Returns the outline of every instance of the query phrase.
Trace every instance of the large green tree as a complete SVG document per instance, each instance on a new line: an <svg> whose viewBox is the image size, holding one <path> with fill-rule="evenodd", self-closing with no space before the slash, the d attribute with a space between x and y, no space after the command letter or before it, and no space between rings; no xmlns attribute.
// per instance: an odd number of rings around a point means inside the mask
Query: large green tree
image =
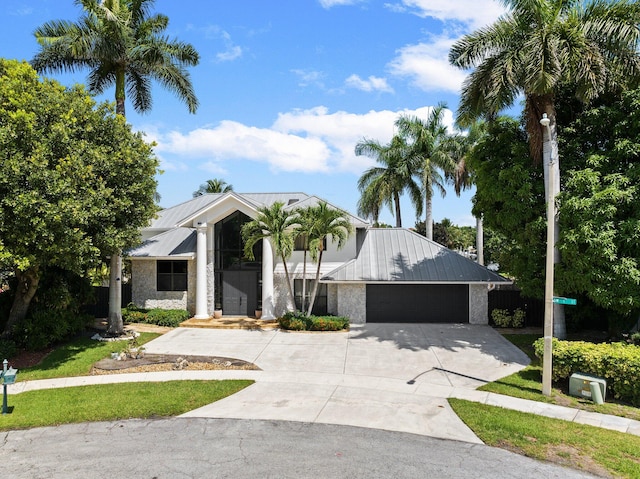
<svg viewBox="0 0 640 479"><path fill-rule="evenodd" d="M364 139L355 145L355 154L359 156L363 155L374 159L381 165L372 167L366 170L359 179L358 186L361 196L361 211L366 211L372 213L378 213L381 208L382 204L387 204L391 211L395 213L396 227L402 227L402 222L400 204L400 197L406 190L419 216L422 211L422 196L420 187L414 178L419 166L415 156L410 154L406 139L396 134L389 144L384 145L373 139Z"/></svg>
<svg viewBox="0 0 640 479"><path fill-rule="evenodd" d="M43 268L53 266L81 274L112 252L132 245L139 240L139 229L147 224L156 211L154 196L158 163L150 145L144 142L141 135L132 133L130 126L107 105L96 106L91 97L80 87L66 89L54 81L39 79L36 72L27 64L0 59L0 258L5 268L12 269L18 282L15 297L4 333L10 333L13 325L26 315L37 288Z"/></svg>
<svg viewBox="0 0 640 479"><path fill-rule="evenodd" d="M449 56L451 64L465 69L474 68L463 84L459 112L459 122L469 122L483 115L493 117L506 107L510 107L521 93L525 95L525 116L531 152L535 160L543 157L545 185L548 192L549 168L554 167L555 186L552 191L559 191L560 172L558 159L555 96L562 85L573 84L576 97L585 102L591 101L604 92L623 88L630 83L636 84L640 75L640 58L638 54L638 43L640 36L640 4L630 0L501 0L508 12L491 25L464 36L452 46ZM555 308L555 332L558 337L566 336L563 309ZM545 114L550 121L550 129L541 128L540 121ZM557 217L547 219L555 222L556 232L559 228ZM554 262L560 262L559 254L555 254Z"/></svg>
<svg viewBox="0 0 640 479"><path fill-rule="evenodd" d="M562 116L565 126L559 131L566 174L558 200L561 234L557 243L562 255L562 261L556 269L556 286L560 294L577 297L585 304L592 304L607 311L612 331L636 318L640 307L640 157L640 89L623 93L620 98L601 99L591 108L582 109L579 104L570 109L566 98L557 98L564 111L573 112ZM502 269L515 278L527 296L542 297L544 282L544 243L545 239L544 194L541 183L541 172L526 159L527 136L518 121L500 118L489 125L488 135L473 151L470 157L478 185L473 208L485 211L487 226L504 238L496 259Z"/></svg>
<svg viewBox="0 0 640 479"><path fill-rule="evenodd" d="M154 80L178 96L188 106L190 113L195 113L198 105L187 68L199 64L199 55L190 44L168 38L164 33L170 21L166 15L150 13L156 0L75 0L84 12L76 23L62 20L49 21L38 28L34 32L41 49L31 62L38 72L72 72L89 69L87 87L92 94L101 94L108 88L115 86L116 112L125 117L125 99L127 94L131 97L135 111L146 112L152 108L151 86ZM123 330L121 310L121 283L120 278L122 269L121 250L111 251L110 269L110 288L108 332L112 334L121 334Z"/></svg>
<svg viewBox="0 0 640 479"><path fill-rule="evenodd" d="M406 115L401 115L395 123L400 135L408 145L408 159L407 164L415 166L413 173L420 178L425 206L425 216L426 236L429 240L433 240L433 210L432 206L434 191L438 191L443 198L446 194L446 175L454 171L455 165L451 155L449 136L446 127L443 122L444 111L446 107L443 103L431 109L426 120L416 116Z"/></svg>

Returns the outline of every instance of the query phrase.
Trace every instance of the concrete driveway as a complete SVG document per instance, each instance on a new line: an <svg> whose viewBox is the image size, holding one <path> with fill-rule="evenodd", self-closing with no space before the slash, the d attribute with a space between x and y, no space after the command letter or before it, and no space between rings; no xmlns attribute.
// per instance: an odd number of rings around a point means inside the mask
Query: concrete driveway
<svg viewBox="0 0 640 479"><path fill-rule="evenodd" d="M369 324L353 327L350 332L330 333L301 333L276 330L264 331L178 328L146 344L148 353L220 356L251 361L263 371L223 371L219 378L252 378L255 384L232 396L186 414L191 417L288 420L357 426L413 433L477 443L482 442L455 415L445 399L449 397L464 397L465 393L483 384L514 373L528 364L528 357L488 326L436 324Z"/></svg>

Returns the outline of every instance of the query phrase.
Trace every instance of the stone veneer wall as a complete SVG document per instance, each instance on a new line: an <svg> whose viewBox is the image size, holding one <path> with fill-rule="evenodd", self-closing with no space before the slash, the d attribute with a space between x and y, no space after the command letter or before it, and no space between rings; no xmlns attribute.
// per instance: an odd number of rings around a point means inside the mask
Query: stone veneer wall
<svg viewBox="0 0 640 479"><path fill-rule="evenodd" d="M327 286L327 313L334 315L338 315L338 285L330 282Z"/></svg>
<svg viewBox="0 0 640 479"><path fill-rule="evenodd" d="M366 284L348 284L342 283L337 285L337 315L348 317L352 324L362 324L366 322Z"/></svg>
<svg viewBox="0 0 640 479"><path fill-rule="evenodd" d="M188 260L188 277L187 281L188 291L157 291L156 280L156 260L131 260L132 276L132 302L139 307L147 308L176 309L186 309L193 315L195 311L196 269L195 260Z"/></svg>
<svg viewBox="0 0 640 479"><path fill-rule="evenodd" d="M475 324L488 325L488 288L486 284L469 284L469 324Z"/></svg>

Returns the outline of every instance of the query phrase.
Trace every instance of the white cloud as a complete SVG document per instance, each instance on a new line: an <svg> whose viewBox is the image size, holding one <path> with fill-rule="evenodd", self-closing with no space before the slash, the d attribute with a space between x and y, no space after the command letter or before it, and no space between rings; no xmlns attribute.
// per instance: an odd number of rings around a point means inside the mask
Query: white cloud
<svg viewBox="0 0 640 479"><path fill-rule="evenodd" d="M367 137L387 144L395 133L394 122L401 113L427 117L430 109L425 107L414 110L393 111L385 110L358 114L341 111L331 113L324 107L320 106L306 110L296 110L279 114L277 119L270 128L258 128L231 121L224 121L214 127L204 127L185 133L175 131L162 135L156 133L155 138L158 144L156 151L165 157L174 155L184 162L201 161L198 167L216 173L221 172L226 160L246 160L266 163L274 171L317 173L351 172L358 174L374 163L372 159L354 156L355 143ZM446 126L453 127L453 113L447 109L444 119Z"/></svg>
<svg viewBox="0 0 640 479"><path fill-rule="evenodd" d="M345 85L348 87L353 88L367 92L378 91L392 93L395 91L388 84L386 79L373 76L369 76L366 80L361 79L358 75L353 74L345 80Z"/></svg>
<svg viewBox="0 0 640 479"><path fill-rule="evenodd" d="M358 3L363 0L319 0L320 5L324 8L328 9L334 6L351 5Z"/></svg>
<svg viewBox="0 0 640 479"><path fill-rule="evenodd" d="M448 61L448 52L455 39L446 37L432 38L432 42L405 46L396 51L397 55L387 66L393 75L410 78L413 85L425 91L447 91L455 93L459 92L462 84L466 76L465 72L450 65Z"/></svg>
<svg viewBox="0 0 640 479"><path fill-rule="evenodd" d="M322 81L325 76L323 72L319 71L299 69L295 69L290 71L299 77L299 81L298 86L305 87L310 85L314 85L322 89L326 88L323 81Z"/></svg>
<svg viewBox="0 0 640 479"><path fill-rule="evenodd" d="M402 0L402 6L394 5L388 6L393 10L398 11L404 8L421 17L430 17L435 18L444 22L449 22L453 21L462 23L472 29L476 29L494 22L494 21L507 10L496 1L490 0Z"/></svg>

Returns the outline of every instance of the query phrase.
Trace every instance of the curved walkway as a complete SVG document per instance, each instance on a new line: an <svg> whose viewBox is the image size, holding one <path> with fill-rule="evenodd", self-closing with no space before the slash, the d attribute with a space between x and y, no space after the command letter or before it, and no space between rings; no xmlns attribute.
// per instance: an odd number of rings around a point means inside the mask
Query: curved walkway
<svg viewBox="0 0 640 479"><path fill-rule="evenodd" d="M524 354L490 327L465 325L417 325L380 324L355 327L349 332L328 334L296 333L281 331L214 330L178 328L144 345L149 353L218 356L231 357L253 362L263 371L180 371L92 376L20 382L8 387L11 394L29 390L96 384L142 381L163 381L193 379L251 379L257 382L235 395L187 413L184 417L281 420L356 426L417 434L476 443L482 443L448 406L447 398L454 397L640 435L640 422L614 416L600 414L478 391L479 386L522 369L529 361Z"/></svg>

